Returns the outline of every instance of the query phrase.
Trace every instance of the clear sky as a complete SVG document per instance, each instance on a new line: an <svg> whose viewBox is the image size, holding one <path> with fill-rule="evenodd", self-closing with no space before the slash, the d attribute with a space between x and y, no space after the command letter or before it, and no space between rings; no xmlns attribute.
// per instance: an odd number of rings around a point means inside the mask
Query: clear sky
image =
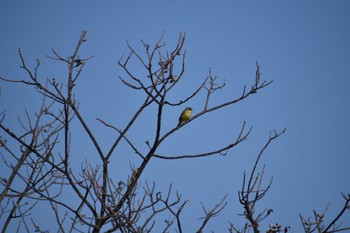
<svg viewBox="0 0 350 233"><path fill-rule="evenodd" d="M244 84L252 85L255 73L255 62L259 60L263 80L273 80L273 84L247 100L194 121L184 127L166 142L159 150L165 154L199 153L229 143L231 138L236 136L244 120L254 128L249 140L229 152L226 157L218 156L196 160L168 161L154 160L145 171L140 180L156 180L159 189L165 191L169 184L192 201L184 211L185 231L190 233L200 225L198 218L202 216L200 201L210 207L228 192L229 204L219 217L212 219L206 231L225 232L230 221L240 226L245 220L236 214L243 212L237 200L237 192L241 187L243 171L251 169L256 156L268 138L270 130L289 130L270 146L261 162L266 165L266 182L271 175L275 178L270 191L259 207L275 209L274 213L265 223L278 223L292 226L293 232L301 232L299 213L310 217L313 210L322 211L330 204L328 220L334 216L344 203L339 192L350 193L350 138L350 94L348 90L350 85L349 65L350 61L350 2L346 0L328 1L189 1L10 1L1 0L0 5L0 76L9 78L22 79L25 73L19 68L18 46L22 49L28 65L33 68L37 57L41 62L40 74L42 78L54 77L58 80L67 78L66 66L47 60L52 47L65 56L71 55L82 30L87 30L88 41L81 50L81 57L95 55L85 67L82 78L78 83L76 96L80 101L80 109L106 151L115 138L115 133L99 124L94 118L99 117L122 128L144 98L122 85L117 76L125 75L116 63L123 52L127 52L126 39L138 49L142 49L140 39L154 45L163 32L169 51L175 47L179 32L186 32L186 69L181 86L177 90L178 95L184 97L194 90L207 75L210 66L214 75L227 83L225 89L214 97L212 104L216 104L240 95ZM9 127L18 127L17 115L23 116L23 109L39 109L39 103L35 102L29 88L1 82L0 111L7 110L5 122ZM130 136L141 149L146 150L145 141L154 137L155 111L151 108L136 125ZM85 143L89 141L78 126L71 141L77 145L74 149L79 163L86 158L92 163L98 162L96 153ZM132 153L121 151L124 162L114 161L116 165L115 178L123 177L129 169L129 163L138 165L138 161ZM182 107L167 108L165 130L175 126ZM195 112L203 109L203 94L189 103Z"/></svg>

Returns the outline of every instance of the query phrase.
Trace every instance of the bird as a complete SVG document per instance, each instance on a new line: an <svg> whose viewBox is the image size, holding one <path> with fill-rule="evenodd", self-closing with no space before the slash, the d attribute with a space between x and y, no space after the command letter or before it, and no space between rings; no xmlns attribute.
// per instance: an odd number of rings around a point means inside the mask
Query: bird
<svg viewBox="0 0 350 233"><path fill-rule="evenodd" d="M179 118L179 122L177 126L178 126L184 122L188 121L190 119L192 112L192 108L190 107L186 107L188 108L185 108L183 112L181 114Z"/></svg>

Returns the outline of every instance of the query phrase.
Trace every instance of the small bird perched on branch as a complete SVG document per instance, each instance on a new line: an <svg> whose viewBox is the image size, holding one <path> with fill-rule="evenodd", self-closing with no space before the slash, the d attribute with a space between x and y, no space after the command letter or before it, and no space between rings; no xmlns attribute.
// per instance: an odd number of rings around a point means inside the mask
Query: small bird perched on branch
<svg viewBox="0 0 350 233"><path fill-rule="evenodd" d="M192 109L191 107L187 107L181 114L179 118L179 122L177 126L178 126L184 122L188 121L190 118L192 113Z"/></svg>

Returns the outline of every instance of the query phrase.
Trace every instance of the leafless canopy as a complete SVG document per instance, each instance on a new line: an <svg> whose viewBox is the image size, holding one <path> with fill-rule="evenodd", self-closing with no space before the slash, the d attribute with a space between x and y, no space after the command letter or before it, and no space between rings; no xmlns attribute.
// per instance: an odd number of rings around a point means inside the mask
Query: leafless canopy
<svg viewBox="0 0 350 233"><path fill-rule="evenodd" d="M119 77L122 84L136 92L141 92L145 95L142 104L135 108L135 112L125 127L121 128L99 117L96 121L117 133L113 143L107 151L102 150L100 143L79 108L78 100L74 97L75 88L84 68L93 57L80 58L79 51L87 41L86 36L87 32L83 31L71 56L65 57L59 52L53 49L49 59L66 64L69 73L65 81L52 78L42 79L39 74L40 63L37 59L34 69L29 68L20 49L18 51L22 68L27 74L25 79L10 79L1 77L2 81L31 86L43 98L38 110L33 114L25 110L26 119L17 120L22 129L18 133L5 125L6 112L1 112L0 127L4 134L0 139L1 153L7 172L2 172L0 183L3 188L0 194L0 218L3 223L1 232L6 232L11 224L18 225L17 232L45 232L49 230L61 232L152 232L167 232L171 231L184 232L181 214L189 200L183 200L181 194L173 191L172 184L165 192L157 190L156 182L148 182L141 184L139 180L146 166L154 159L170 160L196 158L219 155L227 155L229 150L247 139L252 129L243 122L235 137L225 146L195 154L176 154L175 150L167 154L160 154L157 149L172 134L206 114L242 101L271 84L272 81L261 81L260 65L256 62L256 74L250 86L244 86L241 92L229 101L214 106L209 102L212 96L225 87L225 83L220 84L210 71L207 78L185 98L171 101L167 97L185 77L185 54L184 46L186 35L180 33L174 50L168 51L162 37L152 46L141 40L144 51L140 53L127 41L128 52L119 59L117 64L125 73ZM261 155L270 142L282 134L285 130L278 133L274 133L259 155L249 179L244 173L242 190L239 194L239 200L244 209L244 215L249 223L240 231L230 225L231 232L246 232L251 226L255 232L259 232L259 223L271 213L270 208L255 216L256 203L266 195L271 183L265 188L261 188L263 172L256 175L256 168ZM206 93L202 108L188 121L162 133L164 106L173 107L185 104L202 91ZM95 150L93 156L100 162L94 166L87 161L83 161L79 169L72 166L72 124L81 125ZM146 152L137 147L136 143L129 138L129 133L135 122L141 119L141 113L151 106L156 106L158 112L154 117L156 125L153 139L146 142L148 148ZM121 180L110 177L110 160L116 156L118 147L123 140L138 155L139 161L132 168L127 179ZM204 214L196 232L202 232L209 220L218 215L227 203L227 195L210 209L201 204ZM39 221L30 215L34 210L43 206L50 207L44 210L47 215L51 213L57 224L50 229L43 229ZM141 77L131 68L131 63L139 63L147 74ZM349 208L349 197L343 196L346 200L346 207L342 213ZM304 226L313 224L302 218ZM335 225L337 217L326 230ZM75 202L67 201L67 195Z"/></svg>

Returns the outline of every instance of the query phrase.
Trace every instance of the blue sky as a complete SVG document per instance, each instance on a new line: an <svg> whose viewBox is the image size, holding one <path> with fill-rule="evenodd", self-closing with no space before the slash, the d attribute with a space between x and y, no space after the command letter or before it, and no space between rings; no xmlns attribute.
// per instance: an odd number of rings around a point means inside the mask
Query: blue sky
<svg viewBox="0 0 350 233"><path fill-rule="evenodd" d="M330 204L328 218L334 217L343 204L340 192L350 193L349 147L350 117L349 92L350 78L348 70L350 59L350 1L325 1L212 1L147 1L106 1L100 4L94 1L55 2L43 1L0 1L0 76L9 78L20 79L26 74L19 68L20 61L17 52L19 46L22 50L28 65L33 68L37 57L41 62L41 78L54 77L58 80L65 80L67 73L65 65L50 61L46 57L53 47L65 57L72 53L82 30L87 30L88 41L81 50L81 57L96 56L85 66L83 75L77 86L76 96L80 101L80 109L106 151L115 138L115 133L99 124L94 118L99 117L119 127L124 126L143 100L143 96L123 86L117 77L124 74L116 62L123 53L127 52L126 39L142 53L140 39L154 45L162 34L169 50L174 48L180 32L186 32L186 71L183 79L172 98L183 97L190 94L207 75L211 66L213 74L226 81L226 88L212 99L212 105L240 96L244 84L252 85L255 73L255 62L259 61L263 80L273 80L272 85L240 103L207 115L192 122L181 129L160 147L160 152L167 154L197 153L226 144L237 135L244 120L254 128L249 140L230 151L227 157L217 156L195 160L169 161L154 160L145 171L140 180L156 180L159 189L165 191L170 183L186 198L192 199L184 214L187 232L192 232L200 223L197 219L202 216L200 201L211 206L228 192L229 204L219 217L212 220L206 231L224 232L228 226L228 220L239 225L245 220L237 215L243 209L238 205L237 192L241 187L243 171L251 169L256 156L268 138L270 130L288 128L287 132L271 145L261 161L266 165L266 178L273 176L274 180L271 190L261 203L261 207L273 208L275 212L265 223L278 223L292 226L293 232L300 232L301 226L298 215L311 216L313 210L322 211ZM29 88L1 82L1 111L7 110L6 124L14 128L19 127L15 117L23 114L23 109L37 109L39 105ZM146 150L145 140L154 138L155 109L151 108L136 125L129 135L142 150ZM77 125L72 140L77 146L73 148L79 158L74 162L79 163L86 157L92 164L98 162L97 155L87 143L89 139ZM130 163L137 165L139 161L124 145L119 152L124 155L116 162L115 177L126 176ZM164 126L164 132L174 126L183 107L166 108ZM193 107L195 113L203 107L204 92L187 104Z"/></svg>

